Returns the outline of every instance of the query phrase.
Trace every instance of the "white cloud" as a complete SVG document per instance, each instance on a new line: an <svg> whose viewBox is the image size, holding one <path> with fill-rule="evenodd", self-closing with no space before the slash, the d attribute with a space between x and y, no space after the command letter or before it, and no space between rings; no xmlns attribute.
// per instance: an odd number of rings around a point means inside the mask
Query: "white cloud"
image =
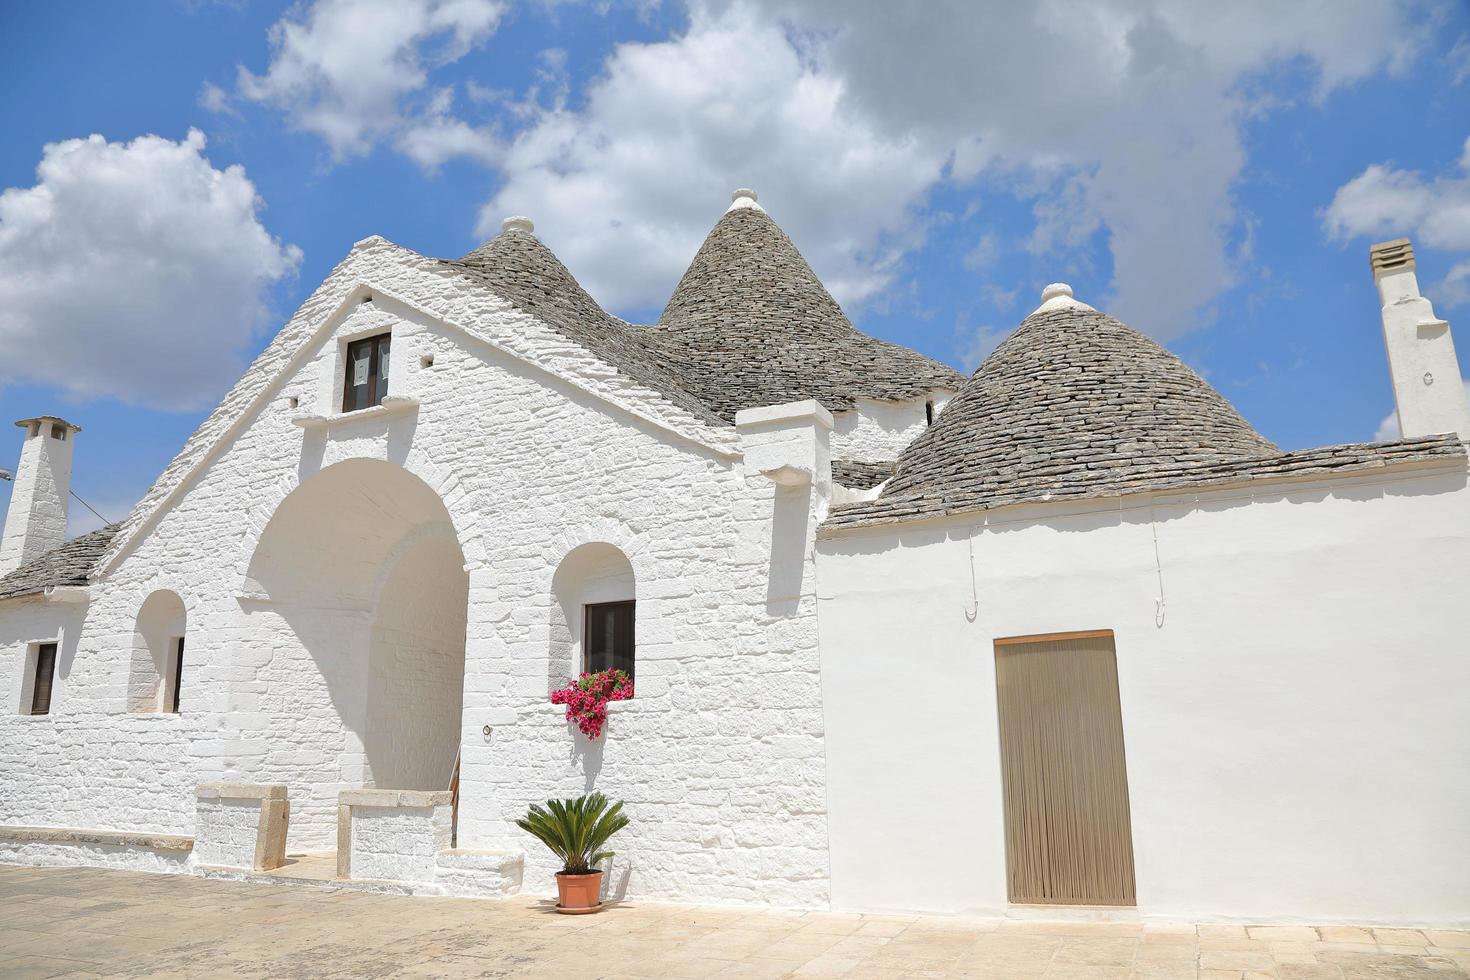
<svg viewBox="0 0 1470 980"><path fill-rule="evenodd" d="M1332 201L1321 215L1327 235L1342 242L1364 237L1384 239L1402 236L1412 237L1417 245L1459 252L1470 251L1470 138L1466 138L1455 173L1428 178L1418 172L1399 169L1389 164L1374 164L1336 190ZM1428 291L1448 308L1470 302L1470 261L1460 261L1454 265L1444 280Z"/></svg>
<svg viewBox="0 0 1470 980"><path fill-rule="evenodd" d="M1395 409L1383 418L1376 430L1372 441L1378 442L1398 440L1401 436L1401 431ZM1470 379L1464 379L1466 398L1470 400Z"/></svg>
<svg viewBox="0 0 1470 980"><path fill-rule="evenodd" d="M258 220L261 200L241 166L215 169L203 155L205 136L193 129L182 142L147 135L126 143L110 143L98 135L46 145L33 187L5 189L0 195L0 382L24 380L55 385L77 398L115 397L128 403L166 409L191 409L210 403L239 375L247 343L267 318L266 289L296 269L301 252L274 239Z"/></svg>
<svg viewBox="0 0 1470 980"><path fill-rule="evenodd" d="M453 89L445 88L434 94L428 111L406 126L397 138L396 148L430 173L453 158L464 158L493 166L502 154L501 142L490 127L474 127L452 115Z"/></svg>
<svg viewBox="0 0 1470 980"><path fill-rule="evenodd" d="M1374 164L1338 189L1323 215L1324 226L1331 236L1343 241L1364 236L1390 236L1411 234L1425 246L1457 250L1470 250L1470 139L1466 139L1458 165L1458 173L1428 178L1417 172L1397 169L1390 164Z"/></svg>
<svg viewBox="0 0 1470 980"><path fill-rule="evenodd" d="M941 182L983 179L1037 204L1038 231L1028 245L1061 264L1100 231L1113 255L1115 296L1093 298L1157 336L1171 337L1199 324L1207 305L1235 279L1238 257L1229 244L1241 221L1231 194L1246 159L1240 130L1249 114L1267 109L1246 95L1248 81L1273 65L1308 66L1319 96L1350 80L1404 64L1418 39L1402 6L1388 2L1343 3L1324 19L1316 7L1257 0L1220 5L1168 0L1050 0L1039 5L961 0L905 5L829 0L694 2L687 31L664 42L620 44L575 109L561 103L543 109L507 152L503 185L482 214L481 233L491 233L502 213L525 212L599 297L617 307L661 302L712 218L713 200L733 186L754 185L842 300L861 301L890 282L905 251L923 240L926 198Z"/></svg>
<svg viewBox="0 0 1470 980"><path fill-rule="evenodd" d="M585 107L575 111L559 101L543 109L509 146L503 165L506 182L481 213L480 235L494 234L505 213L532 215L541 234L601 301L619 309L663 301L717 216L720 202L734 187L752 186L817 267L833 292L846 302L862 301L888 282L896 252L895 236L908 236L915 222L911 210L941 175L946 151L909 135L886 136L845 103L843 78L819 70L794 47L778 24L743 7L716 14L695 10L688 34L661 43L620 45L585 94Z"/></svg>
<svg viewBox="0 0 1470 980"><path fill-rule="evenodd" d="M296 8L270 29L272 59L265 73L257 76L242 66L238 72L237 89L242 98L283 109L294 127L321 136L338 159L365 153L379 140L405 128L405 98L426 88L429 70L458 60L494 33L505 10L501 0L318 0L308 8ZM422 149L432 141L433 133L409 144L431 158L437 151ZM441 135L437 145L441 151L447 145Z"/></svg>

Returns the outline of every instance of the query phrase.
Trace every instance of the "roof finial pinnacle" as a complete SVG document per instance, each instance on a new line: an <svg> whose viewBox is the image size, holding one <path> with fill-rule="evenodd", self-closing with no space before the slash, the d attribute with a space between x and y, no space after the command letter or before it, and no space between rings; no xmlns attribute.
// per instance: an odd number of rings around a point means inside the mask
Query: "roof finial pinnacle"
<svg viewBox="0 0 1470 980"><path fill-rule="evenodd" d="M532 221L529 217L518 215L513 215L504 218L501 225L502 233L514 231L519 231L529 233L534 233L534 225Z"/></svg>
<svg viewBox="0 0 1470 980"><path fill-rule="evenodd" d="M1041 294L1041 304L1032 314L1058 309L1069 308L1089 310L1093 308L1073 298L1073 289L1068 283L1056 282L1045 286Z"/></svg>
<svg viewBox="0 0 1470 980"><path fill-rule="evenodd" d="M758 196L755 190L747 188L739 188L732 193L731 198L732 203L726 211L748 208L763 210L758 202Z"/></svg>

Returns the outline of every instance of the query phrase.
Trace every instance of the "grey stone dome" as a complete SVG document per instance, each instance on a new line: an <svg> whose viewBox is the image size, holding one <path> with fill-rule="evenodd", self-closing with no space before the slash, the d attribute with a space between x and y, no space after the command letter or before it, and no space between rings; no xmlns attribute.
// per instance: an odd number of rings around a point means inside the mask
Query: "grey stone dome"
<svg viewBox="0 0 1470 980"><path fill-rule="evenodd" d="M956 391L964 382L963 374L907 348L872 338L856 330L789 239L763 210L755 206L730 209L711 230L655 326L632 325L604 311L546 246L530 232L528 219L509 219L502 234L459 259L443 263L543 321L601 359L707 421L728 425L740 409L815 398L832 411L852 408L857 397L891 400L913 399L933 390Z"/></svg>
<svg viewBox="0 0 1470 980"><path fill-rule="evenodd" d="M799 252L764 209L739 206L725 213L711 231L679 283L653 332L687 386L726 419L740 409L814 398L834 412L852 408L856 397L890 400L912 399L934 390L955 391L965 382L962 373L911 350L859 333Z"/></svg>
<svg viewBox="0 0 1470 980"><path fill-rule="evenodd" d="M1079 303L1033 313L989 356L934 424L899 456L896 472L870 510L912 515L981 509L1019 501L1107 495L1169 481L1197 469L1280 456L1279 449L1253 429L1228 401L1174 355L1154 341L1113 318Z"/></svg>

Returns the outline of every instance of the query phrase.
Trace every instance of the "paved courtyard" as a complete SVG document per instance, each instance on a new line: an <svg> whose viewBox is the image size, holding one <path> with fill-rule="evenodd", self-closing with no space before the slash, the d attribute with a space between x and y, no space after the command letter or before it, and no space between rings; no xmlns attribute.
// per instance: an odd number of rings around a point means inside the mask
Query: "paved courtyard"
<svg viewBox="0 0 1470 980"><path fill-rule="evenodd" d="M1470 976L1470 932L1334 927L1071 923L756 911L626 903L594 916L559 916L532 898L498 902L380 895L307 887L218 881L117 871L0 867L0 977L526 977L595 978L956 977L1061 980L1160 978L1323 980L1439 980Z"/></svg>

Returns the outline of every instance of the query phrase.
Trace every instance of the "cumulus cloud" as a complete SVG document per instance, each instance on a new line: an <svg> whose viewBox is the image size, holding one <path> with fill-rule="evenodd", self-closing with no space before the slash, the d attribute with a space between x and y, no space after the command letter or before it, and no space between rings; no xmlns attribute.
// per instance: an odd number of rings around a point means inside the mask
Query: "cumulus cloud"
<svg viewBox="0 0 1470 980"><path fill-rule="evenodd" d="M1344 241L1364 236L1411 234L1426 246L1456 250L1470 250L1470 138L1466 139L1457 167L1458 172L1429 178L1418 172L1398 169L1390 164L1374 164L1338 189L1322 216L1325 228L1333 238Z"/></svg>
<svg viewBox="0 0 1470 980"><path fill-rule="evenodd" d="M515 138L503 161L505 183L482 211L479 234L492 235L505 213L529 213L543 236L601 300L616 307L639 306L664 299L719 213L720 202L734 187L754 186L842 301L859 302L886 284L896 252L885 234L906 234L914 221L911 209L942 173L946 152L906 134L886 136L844 99L845 81L806 60L776 22L742 6L717 14L697 10L688 33L668 41L619 45L578 110L556 101Z"/></svg>
<svg viewBox="0 0 1470 980"><path fill-rule="evenodd" d="M492 128L484 126L475 127L452 115L453 89L443 88L435 96L427 112L402 129L396 141L396 148L430 173L451 159L464 158L492 166L501 156L501 143Z"/></svg>
<svg viewBox="0 0 1470 980"><path fill-rule="evenodd" d="M1470 138L1466 139L1455 172L1428 178L1419 172L1399 169L1388 163L1374 164L1336 190L1332 201L1322 213L1323 226L1329 236L1343 242L1364 237L1384 238L1411 236L1421 246L1459 252L1470 251ZM1470 261L1461 261L1430 292L1449 308L1470 302Z"/></svg>
<svg viewBox="0 0 1470 980"><path fill-rule="evenodd" d="M980 179L1036 203L1037 231L1026 245L1057 260L1102 240L1112 253L1115 296L1098 298L1140 327L1166 339L1199 324L1207 305L1234 280L1239 261L1230 244L1241 220L1231 194L1245 162L1241 126L1267 103L1249 98L1249 80L1284 64L1311 73L1310 95L1319 97L1346 82L1406 63L1418 38L1400 4L1343 3L1327 19L1315 8L1265 0L1209 5L1177 0L1051 0L1037 5L946 0L910 5L823 0L716 0L692 4L687 29L664 42L619 44L575 108L561 102L544 108L516 138L502 164L505 181L482 215L481 233L492 231L502 212L527 212L599 296L617 306L661 301L711 221L712 199L733 186L754 185L843 300L858 303L890 283L905 252L924 240L928 194L947 181L964 190Z"/></svg>
<svg viewBox="0 0 1470 980"><path fill-rule="evenodd" d="M114 397L130 404L166 409L194 409L211 402L240 374L246 346L268 317L267 289L296 270L302 253L271 236L258 219L263 204L241 166L215 169L204 155L205 136L193 129L181 142L150 135L115 144L98 135L46 145L33 187L0 191L0 382L22 380L56 385L78 398Z"/></svg>
<svg viewBox="0 0 1470 980"><path fill-rule="evenodd" d="M414 125L405 115L404 99L427 88L430 70L458 60L495 33L505 10L501 0L318 0L307 8L296 8L270 29L271 61L266 71L258 76L242 66L238 71L237 90L242 98L284 110L293 127L322 137L337 159L367 153L378 141ZM429 121L430 132L404 145L437 160L447 144L440 131L436 149L423 149L434 141L434 131L446 128ZM207 87L204 98L219 102Z"/></svg>

